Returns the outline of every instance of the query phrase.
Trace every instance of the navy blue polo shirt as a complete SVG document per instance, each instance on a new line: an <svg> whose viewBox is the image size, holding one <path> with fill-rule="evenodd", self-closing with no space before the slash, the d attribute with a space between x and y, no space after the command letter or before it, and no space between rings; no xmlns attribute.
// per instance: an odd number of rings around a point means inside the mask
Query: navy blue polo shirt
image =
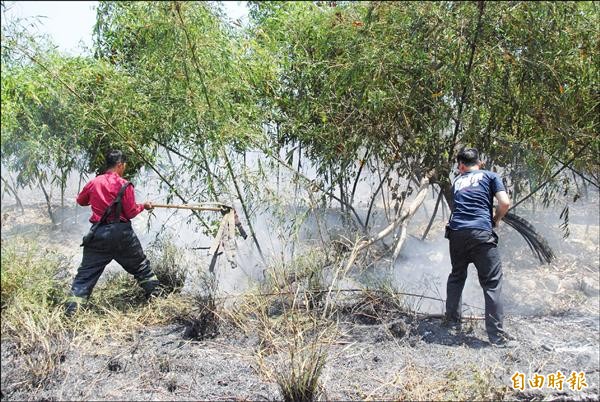
<svg viewBox="0 0 600 402"><path fill-rule="evenodd" d="M492 230L493 204L493 200L495 193L506 190L499 176L495 173L483 170L473 170L464 173L455 179L452 187L454 204L452 213L449 224L450 229L454 230L471 229Z"/></svg>

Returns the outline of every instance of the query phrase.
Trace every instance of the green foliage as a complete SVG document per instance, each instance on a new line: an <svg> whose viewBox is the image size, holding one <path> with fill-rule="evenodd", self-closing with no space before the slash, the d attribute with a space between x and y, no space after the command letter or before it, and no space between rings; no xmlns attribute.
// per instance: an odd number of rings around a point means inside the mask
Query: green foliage
<svg viewBox="0 0 600 402"><path fill-rule="evenodd" d="M556 159L565 161L580 152L576 166L587 173L593 171L598 148L598 58L597 5L592 3L548 3L372 2L344 3L335 7L307 2L277 4L257 2L253 4L254 34L279 64L273 107L274 137L281 144L302 144L324 178L343 174L347 179L367 148L371 157L393 167L402 178L435 168L443 179L450 173L452 157L458 147L467 145L479 147L487 159L489 168L502 170L506 176L533 186L549 176ZM525 164L530 177L518 176Z"/></svg>
<svg viewBox="0 0 600 402"><path fill-rule="evenodd" d="M260 126L253 86L259 84L261 72L255 72L248 42L237 36L224 23L218 7L213 3L191 2L102 2L99 7L96 34L97 57L110 62L120 71L129 75L135 82L138 93L145 97L144 109L138 116L144 127L141 134L142 140L161 144L182 151L188 161L182 167L192 174L192 183L176 183L184 187L194 187L196 180L207 183L208 191L213 198L218 194L214 180L222 183L228 173L215 166L228 145L239 151L247 149L253 141L260 137Z"/></svg>
<svg viewBox="0 0 600 402"><path fill-rule="evenodd" d="M69 113L68 100L61 96L60 89L55 86L50 86L40 77L41 71L34 66L27 66L14 70L4 71L2 77L3 107L5 100L8 106L8 110L3 110L2 120L8 123L2 127L2 153L4 161L8 167L18 172L17 182L22 185L30 185L38 180L45 181L48 168L52 169L61 166L68 170L73 166L75 162L70 153L66 151L67 144L74 142L74 133L70 129L74 122L73 116Z"/></svg>
<svg viewBox="0 0 600 402"><path fill-rule="evenodd" d="M4 166L18 173L17 185L24 186L59 182L63 188L69 173L74 170L85 172L102 171L104 167L104 155L109 149L122 148L126 151L130 150L138 143L143 144L136 135L127 135L123 133L138 133L139 127L119 118L123 111L135 112L134 104L145 104L137 95L132 81L121 75L110 65L83 57L65 57L53 51L28 47L23 38L25 33L7 30L3 29L2 98L2 159ZM130 173L136 174L143 162L136 153L132 153ZM18 55L26 60L19 62L10 61Z"/></svg>
<svg viewBox="0 0 600 402"><path fill-rule="evenodd" d="M247 197L247 212L255 210L266 174L261 165L255 172L246 171L245 152L258 148L270 157L284 149L290 163L296 155L311 159L321 182L331 189L339 188L341 203L352 206L355 184L363 170L382 175L390 170L386 188L399 203L399 179L416 179L435 168L439 184L448 186L455 150L464 145L479 147L490 169L501 171L514 193L533 188L552 176L555 164L576 158L572 166L584 174L594 176L599 148L598 35L598 4L591 2L250 2L251 23L247 30L238 30L225 23L219 3L210 2L99 2L93 58L58 55L48 44L13 24L2 26L2 163L17 173L20 186L64 182L72 170L99 171L105 151L120 147L130 154L133 176L143 167L157 171L172 197L197 201L219 198L230 193L233 180L237 198ZM176 164L160 156L165 148L180 157ZM550 182L556 188L562 185L560 176Z"/></svg>

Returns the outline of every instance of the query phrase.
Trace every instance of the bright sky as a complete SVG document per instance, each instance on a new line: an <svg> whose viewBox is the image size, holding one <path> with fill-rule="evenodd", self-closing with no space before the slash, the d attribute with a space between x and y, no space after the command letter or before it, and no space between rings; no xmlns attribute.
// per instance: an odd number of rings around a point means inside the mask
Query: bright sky
<svg viewBox="0 0 600 402"><path fill-rule="evenodd" d="M6 19L19 18L29 18L30 24L35 22L35 26L31 28L33 32L49 35L53 43L58 46L60 50L70 54L82 54L84 47L91 48L92 44L92 33L95 22L97 1L6 1ZM245 1L224 1L223 6L230 20L247 19L248 11ZM38 22L34 21L31 17L39 17Z"/></svg>

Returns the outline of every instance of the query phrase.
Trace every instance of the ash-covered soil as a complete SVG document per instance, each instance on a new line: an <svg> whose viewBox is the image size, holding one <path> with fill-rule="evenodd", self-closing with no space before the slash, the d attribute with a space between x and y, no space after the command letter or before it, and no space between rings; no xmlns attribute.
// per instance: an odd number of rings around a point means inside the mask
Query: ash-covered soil
<svg viewBox="0 0 600 402"><path fill-rule="evenodd" d="M341 334L328 348L328 359L321 377L320 398L329 400L396 399L456 399L465 394L477 397L478 387L487 392L493 388L496 398L525 399L597 400L599 379L598 317L564 316L536 317L511 317L506 324L518 341L516 346L508 348L493 347L487 343L482 322L466 323L461 333L450 332L439 319L426 319L397 315L394 320L372 325L359 324L351 316L340 323ZM145 329L122 341L107 340L91 349L73 345L63 357L55 374L42 389L23 391L19 386L22 376L22 359L14 359L11 342L2 341L2 400L265 400L282 399L278 387L268 370L262 370L256 355L260 342L256 335L245 333L223 322L218 338L202 341L184 340L185 327L178 325ZM562 392L552 388L513 390L511 376L518 371L528 376L533 373L548 374L560 371L567 376L573 371L584 372L588 386L579 391L572 391L565 381Z"/></svg>
<svg viewBox="0 0 600 402"><path fill-rule="evenodd" d="M571 236L563 240L559 230L542 219L532 221L548 238L557 253L557 260L549 265L539 265L519 237L502 228L500 235L505 274L506 328L517 340L511 348L498 348L488 345L483 320L466 321L460 333L446 328L440 319L392 312L380 320L365 320L348 311L337 316L339 333L327 346L327 360L320 379L319 398L330 400L413 400L514 399L531 400L600 400L600 332L598 223L586 221L585 216L578 222L572 213ZM268 366L275 356L259 357L261 341L256 333L245 333L227 321L222 321L217 338L200 341L186 340L184 325L149 328L133 333L125 340L107 339L93 346L71 343L67 353L58 357L57 371L46 382L33 389L25 388L28 361L37 356L20 356L11 340L2 339L1 400L270 400L282 398L274 373L275 366ZM14 209L3 208L2 234L11 236L27 230L50 250L60 253L71 261L73 274L80 257L79 241L83 230L53 232L40 203L24 217ZM401 278L419 246L430 251L425 260L442 280L435 287L443 297L443 279L449 271L445 242L441 237L441 224L436 223L425 245L409 238L405 257L401 257L396 270ZM566 375L562 391L545 383L540 389L525 383L523 391L513 389L511 377L517 372L524 373L526 383L535 373L546 376L559 371ZM475 272L471 269L465 293L475 306L467 313L478 315L483 303ZM567 381L572 372L583 373L587 385L578 390L571 390ZM415 232L415 237L423 233L420 226Z"/></svg>

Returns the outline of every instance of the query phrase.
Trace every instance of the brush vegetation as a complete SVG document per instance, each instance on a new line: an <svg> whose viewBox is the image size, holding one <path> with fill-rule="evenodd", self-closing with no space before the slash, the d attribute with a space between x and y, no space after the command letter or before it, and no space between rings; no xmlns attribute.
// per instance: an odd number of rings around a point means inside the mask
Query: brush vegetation
<svg viewBox="0 0 600 402"><path fill-rule="evenodd" d="M293 175L294 198L301 205L338 207L363 237L374 232L373 207L382 199L387 221L406 224L405 200L415 194L414 187L427 178L424 190L433 189L450 204L455 151L462 146L478 147L488 169L501 173L514 204L525 199L547 205L560 204L564 211L584 195L588 186L599 187L597 167L599 117L597 24L600 6L593 2L249 2L249 24L240 29L224 20L220 2L102 2L98 6L92 57L61 55L44 39L28 31L26 21L11 21L2 25L2 163L15 177L2 177L2 186L16 197L21 188L40 187L53 220L52 187L59 186L62 203L68 174L89 175L101 169L105 152L118 147L128 152L132 177L144 168L155 173L169 200L180 202L236 199L242 206L240 213L258 250L262 247L253 227L256 211L274 209L266 200L286 196L280 189L280 168ZM543 238L524 222L509 219L544 262L553 257ZM373 186L367 195L367 214L359 213L358 183L368 178ZM200 215L194 216L207 234L212 226ZM256 154L256 165L247 164L247 153ZM563 212L564 230L568 233L568 214ZM277 174L277 189L268 181ZM399 253L403 236L395 240Z"/></svg>
<svg viewBox="0 0 600 402"><path fill-rule="evenodd" d="M148 304L144 299L142 291L131 276L120 272L107 276L95 289L88 303L71 319L64 315L64 302L67 296L71 278L67 272L70 268L59 255L45 252L32 242L19 238L2 242L2 337L3 347L13 348L23 365L20 374L23 385L31 389L42 388L54 379L61 376L60 364L74 348L90 350L104 340L127 340L139 329L176 323L184 326L183 339L202 340L219 335L219 322L224 319L248 332L257 331L262 342L256 356L264 375L278 383L284 400L313 400L318 392L319 378L326 361L327 344L335 338L335 325L309 306L307 295L282 293L303 282L308 286L304 292L310 292L315 287L314 276L322 274L314 262L314 255L304 256L282 270L278 267L273 269L273 277L288 278L273 282L269 295L249 292L242 300L243 307L224 310L216 295L216 283L212 275L200 275L201 291L194 295L183 295L173 292ZM164 265L157 264L157 274L163 269L179 267L173 265L174 249L172 244L167 243L165 248L155 248L150 254ZM268 308L274 299L284 297L283 310L274 315ZM182 286L182 281L173 281L174 289Z"/></svg>
<svg viewBox="0 0 600 402"><path fill-rule="evenodd" d="M72 347L89 348L107 338L118 340L130 337L135 331L148 326L164 325L180 321L191 314L193 304L189 298L175 293L149 303L144 300L143 293L133 278L125 273L119 273L106 277L104 281L96 287L88 304L71 320L64 315L64 304L70 288L72 278L69 273L71 269L58 254L47 251L33 242L18 238L2 242L1 287L2 294L1 329L3 347L13 348L23 361L22 382L32 388L41 387L54 376Z"/></svg>
<svg viewBox="0 0 600 402"><path fill-rule="evenodd" d="M409 343L419 336L418 327L422 318L401 292L385 280L372 280L368 287L357 289L343 289L342 283L350 277L344 270L344 261L332 261L327 252L316 248L297 254L295 258L272 262L265 270L266 279L236 298L220 297L215 276L200 274L196 295L173 291L147 304L133 277L121 272L107 276L96 288L87 306L71 319L65 318L62 304L68 293L72 270L61 256L24 239L2 241L2 328L2 349L15 360L10 385L32 392L49 388L68 374L61 364L66 360L93 353L104 343L128 343L143 329L171 325L181 330L181 338L194 343L230 335L256 339L251 351L252 366L263 381L277 385L278 398L288 401L309 401L327 398L329 383L347 358L344 345L352 346L361 332L374 339L353 349L353 354L377 344L382 338L394 343L404 338ZM494 366L483 369L479 366L441 366L433 379L430 369L408 359L399 361L401 368L376 375L379 383L364 389L357 388L355 396L365 400L498 400L511 399L515 394L497 379L506 377L505 368ZM151 254L154 261L164 261L163 268L186 269L188 277L191 268L174 257L183 253L172 243L153 244ZM171 358L162 356L156 360L161 373L170 371ZM106 364L109 371L120 372L122 363L112 356ZM176 390L177 381L170 375L171 389Z"/></svg>

